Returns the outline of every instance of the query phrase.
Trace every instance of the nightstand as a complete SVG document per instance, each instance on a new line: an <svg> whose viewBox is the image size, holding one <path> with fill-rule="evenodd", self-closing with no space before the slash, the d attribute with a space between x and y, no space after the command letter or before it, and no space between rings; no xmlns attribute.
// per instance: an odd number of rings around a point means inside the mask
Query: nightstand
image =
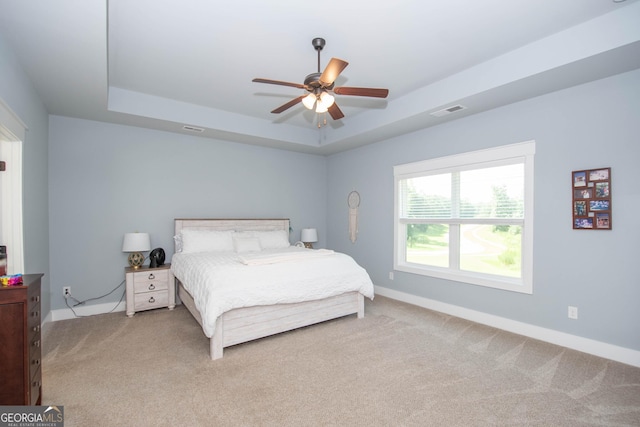
<svg viewBox="0 0 640 427"><path fill-rule="evenodd" d="M125 268L126 288L126 312L127 316L132 317L136 312L151 309L168 307L172 311L175 306L175 280L170 268L170 264L166 264L155 268L142 267L137 269L129 267Z"/></svg>

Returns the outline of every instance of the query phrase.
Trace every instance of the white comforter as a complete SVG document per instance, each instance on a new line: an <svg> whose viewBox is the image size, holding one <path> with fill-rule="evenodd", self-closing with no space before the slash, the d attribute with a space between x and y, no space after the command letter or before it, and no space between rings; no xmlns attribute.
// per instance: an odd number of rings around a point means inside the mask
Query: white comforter
<svg viewBox="0 0 640 427"><path fill-rule="evenodd" d="M172 256L171 271L193 297L197 308L201 314L204 332L207 337L213 337L216 319L223 313L236 308L284 303L293 303L321 299L352 291L356 291L373 300L374 294L373 285L366 271L347 255L337 252L290 247L285 249L267 250L254 254L238 254L229 252L177 253Z"/></svg>

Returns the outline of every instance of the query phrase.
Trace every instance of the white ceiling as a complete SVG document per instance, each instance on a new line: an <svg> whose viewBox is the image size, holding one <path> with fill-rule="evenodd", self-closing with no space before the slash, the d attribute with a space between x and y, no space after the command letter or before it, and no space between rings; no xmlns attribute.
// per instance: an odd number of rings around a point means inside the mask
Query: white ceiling
<svg viewBox="0 0 640 427"><path fill-rule="evenodd" d="M183 124L206 129L201 136L322 154L334 153L538 95L640 67L640 3L636 0L617 2L610 0L398 0L393 2L374 0L325 0L321 2L300 0L238 0L234 2L203 0L160 1L156 0L0 0L0 32L15 52L50 114L132 125L183 133ZM322 69L333 56L350 62L337 81L335 86L382 87L390 90L388 99L335 96L345 118L317 127L318 115L298 105L276 116L269 111L304 93L292 87L252 83L254 77L302 83L306 75L317 71L317 55L310 42L314 37L323 37L327 44L321 54ZM428 113L459 103L468 108L440 119Z"/></svg>

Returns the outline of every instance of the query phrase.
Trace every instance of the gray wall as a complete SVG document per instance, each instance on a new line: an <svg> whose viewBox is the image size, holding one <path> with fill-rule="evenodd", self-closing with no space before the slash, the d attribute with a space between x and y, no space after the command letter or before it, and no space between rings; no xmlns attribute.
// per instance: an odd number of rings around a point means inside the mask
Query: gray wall
<svg viewBox="0 0 640 427"><path fill-rule="evenodd" d="M23 215L24 240L25 273L43 273L42 286L42 312L45 317L49 310L50 305L49 284L49 267L48 182L48 114L14 54L0 34L0 97L27 126L26 139L23 143Z"/></svg>
<svg viewBox="0 0 640 427"><path fill-rule="evenodd" d="M328 246L350 254L368 270L375 284L410 294L633 349L640 350L640 311L637 306L640 299L640 281L636 264L640 256L640 224L638 215L640 208L639 162L640 158L640 70L550 94L351 151L328 157L328 203L327 208ZM393 165L529 140L536 140L535 173L534 276L533 295L519 294L395 271L393 282L388 278L393 266ZM571 170L612 167L612 231L572 230ZM348 240L346 196L354 188L361 193L359 237L354 245ZM568 320L567 305L578 306L579 320Z"/></svg>
<svg viewBox="0 0 640 427"><path fill-rule="evenodd" d="M29 127L24 152L24 207L26 272L44 272L43 313L65 306L60 289L69 285L79 300L102 295L121 283L127 256L120 251L123 233L137 230L151 233L153 247L164 247L170 259L172 252L172 222L174 217L290 217L294 230L291 240L298 240L300 227L316 226L320 233L319 247L331 247L350 254L367 269L376 285L640 351L639 279L634 265L639 256L640 187L638 183L640 87L640 70L529 100L376 144L325 158L136 128L58 117L49 117L15 57L0 36L0 96ZM393 165L532 139L536 139L534 288L531 296L396 272L393 282L387 277L393 262ZM571 229L571 170L612 167L612 231L575 231ZM355 245L348 240L346 195L355 188L362 194L359 237ZM567 304L579 307L579 321L567 320ZM119 293L99 302L117 301Z"/></svg>
<svg viewBox="0 0 640 427"><path fill-rule="evenodd" d="M173 253L173 218L290 218L293 230L290 237L291 242L299 241L301 228L311 226L319 228L319 246L324 246L326 229L326 161L325 157L212 140L185 135L56 116L50 116L50 192L52 309L65 308L62 286L71 286L73 296L80 300L103 295L123 281L127 255L121 252L123 233L137 231L150 233L152 247L164 247L169 262ZM119 291L93 304L117 301L123 293Z"/></svg>

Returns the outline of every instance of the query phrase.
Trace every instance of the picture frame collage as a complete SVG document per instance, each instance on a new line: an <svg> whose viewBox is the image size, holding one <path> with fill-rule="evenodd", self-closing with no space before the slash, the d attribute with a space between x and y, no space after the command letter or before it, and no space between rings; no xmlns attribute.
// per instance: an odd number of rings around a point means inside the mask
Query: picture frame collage
<svg viewBox="0 0 640 427"><path fill-rule="evenodd" d="M611 185L611 168L600 168L598 169L572 171L572 193L573 229L600 230L612 230Z"/></svg>

